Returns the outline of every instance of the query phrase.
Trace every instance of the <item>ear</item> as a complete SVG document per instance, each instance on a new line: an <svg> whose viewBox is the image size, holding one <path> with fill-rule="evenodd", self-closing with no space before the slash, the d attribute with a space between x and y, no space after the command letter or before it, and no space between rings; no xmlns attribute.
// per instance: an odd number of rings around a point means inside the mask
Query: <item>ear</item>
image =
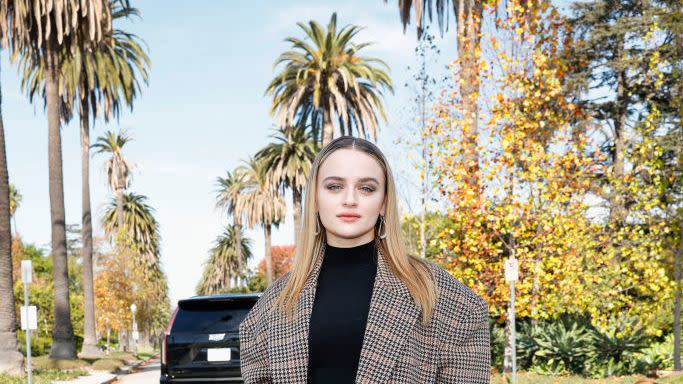
<svg viewBox="0 0 683 384"><path fill-rule="evenodd" d="M385 201L384 201L380 210L380 215L385 216L386 212L386 198Z"/></svg>

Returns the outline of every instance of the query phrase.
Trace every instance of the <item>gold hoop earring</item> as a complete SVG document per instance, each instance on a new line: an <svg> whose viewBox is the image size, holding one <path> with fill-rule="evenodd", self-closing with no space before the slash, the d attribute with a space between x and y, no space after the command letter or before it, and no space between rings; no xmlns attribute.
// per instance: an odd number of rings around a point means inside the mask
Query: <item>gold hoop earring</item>
<svg viewBox="0 0 683 384"><path fill-rule="evenodd" d="M387 235L386 230L386 224L385 219L383 215L380 215L380 221L378 231L378 235L380 239L385 239Z"/></svg>
<svg viewBox="0 0 683 384"><path fill-rule="evenodd" d="M315 220L315 229L314 233L316 236L320 234L321 230L320 220L319 215L320 214L316 213Z"/></svg>

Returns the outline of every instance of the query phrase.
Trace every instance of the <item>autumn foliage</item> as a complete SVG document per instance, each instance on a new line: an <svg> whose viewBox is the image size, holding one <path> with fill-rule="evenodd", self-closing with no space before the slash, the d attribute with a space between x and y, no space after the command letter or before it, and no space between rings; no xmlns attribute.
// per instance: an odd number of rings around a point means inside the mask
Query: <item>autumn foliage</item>
<svg viewBox="0 0 683 384"><path fill-rule="evenodd" d="M294 245L289 245L285 246L274 246L271 248L271 252L273 264L273 278L277 279L289 271L292 261L294 255L295 247ZM266 270L265 258L258 263L258 273L265 276Z"/></svg>
<svg viewBox="0 0 683 384"><path fill-rule="evenodd" d="M595 326L604 327L618 317L636 318L652 334L662 334L655 324L656 317L663 316L661 302L670 300L673 286L663 266L662 236L668 228L660 221L648 221L646 212L656 210L656 184L643 182L635 173L621 180L634 212L632 222L641 224L615 227L596 218L593 210L605 191L602 175L610 174L611 168L605 161L607 157L590 137L594 124L586 110L572 95L573 52L572 27L549 2L535 2L530 8L528 2L510 1L503 4L489 3L485 11L487 19L497 27L484 30L477 54L481 87L475 145L470 144L472 124L463 118L464 108L458 84L466 78L460 61L452 62L453 87L445 90L430 122L430 132L435 142L430 155L441 194L447 203L450 224L433 240L440 249L437 260L455 276L488 301L492 315L503 322L508 311L510 288L504 277L504 259L515 257L520 264L516 309L518 317L554 318L564 313L589 313ZM656 141L642 139L633 142L636 149L629 160L638 167L657 165L644 157L657 152ZM635 133L641 137L653 137L642 131L655 125L647 125Z"/></svg>

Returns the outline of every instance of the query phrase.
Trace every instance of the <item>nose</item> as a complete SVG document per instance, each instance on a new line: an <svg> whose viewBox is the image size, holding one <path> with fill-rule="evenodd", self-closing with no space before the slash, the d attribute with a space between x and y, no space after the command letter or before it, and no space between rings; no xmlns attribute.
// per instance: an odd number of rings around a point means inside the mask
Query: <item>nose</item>
<svg viewBox="0 0 683 384"><path fill-rule="evenodd" d="M356 190L353 188L347 188L345 193L344 196L344 206L350 206L352 207L357 205L356 196Z"/></svg>

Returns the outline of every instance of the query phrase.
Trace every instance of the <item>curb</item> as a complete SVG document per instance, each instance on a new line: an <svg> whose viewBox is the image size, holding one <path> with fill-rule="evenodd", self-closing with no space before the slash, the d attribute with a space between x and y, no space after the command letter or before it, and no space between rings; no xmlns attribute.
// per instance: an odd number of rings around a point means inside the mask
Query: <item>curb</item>
<svg viewBox="0 0 683 384"><path fill-rule="evenodd" d="M148 360L137 360L131 364L128 364L119 368L118 368L113 372L112 373L118 376L123 375L130 374L133 369L137 368L145 362Z"/></svg>
<svg viewBox="0 0 683 384"><path fill-rule="evenodd" d="M99 384L107 384L114 383L121 377L135 372L140 367L145 365L153 360L159 356L158 354L151 356L145 360L139 360L134 363L130 365L127 365L118 369L114 373L115 377L108 381Z"/></svg>
<svg viewBox="0 0 683 384"><path fill-rule="evenodd" d="M119 377L115 376L114 377L108 380L104 381L103 381L99 384L110 384L115 382L118 378Z"/></svg>

